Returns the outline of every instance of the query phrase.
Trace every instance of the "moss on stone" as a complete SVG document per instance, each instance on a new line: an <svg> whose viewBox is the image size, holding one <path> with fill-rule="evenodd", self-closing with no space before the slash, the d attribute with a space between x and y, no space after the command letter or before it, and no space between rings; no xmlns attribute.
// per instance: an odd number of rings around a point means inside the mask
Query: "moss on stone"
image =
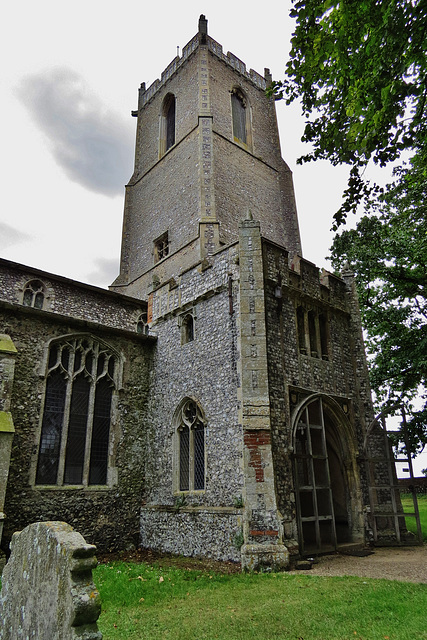
<svg viewBox="0 0 427 640"><path fill-rule="evenodd" d="M18 353L17 352L17 350L12 340L9 335L5 334L0 334L0 352Z"/></svg>
<svg viewBox="0 0 427 640"><path fill-rule="evenodd" d="M0 411L0 432L6 432L13 433L16 431L15 430L11 413L9 412Z"/></svg>

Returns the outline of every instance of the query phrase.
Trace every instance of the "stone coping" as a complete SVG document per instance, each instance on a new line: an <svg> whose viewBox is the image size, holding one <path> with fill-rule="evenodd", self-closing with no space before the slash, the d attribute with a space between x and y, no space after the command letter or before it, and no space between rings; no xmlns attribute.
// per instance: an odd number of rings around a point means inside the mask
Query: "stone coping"
<svg viewBox="0 0 427 640"><path fill-rule="evenodd" d="M11 338L8 334L0 334L0 352L5 353L13 354L17 353L17 350Z"/></svg>

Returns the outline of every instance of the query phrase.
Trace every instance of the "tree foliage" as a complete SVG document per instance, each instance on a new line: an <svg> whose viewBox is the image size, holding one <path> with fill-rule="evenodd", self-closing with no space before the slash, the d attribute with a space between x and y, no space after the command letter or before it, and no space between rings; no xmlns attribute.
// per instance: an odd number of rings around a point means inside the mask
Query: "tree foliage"
<svg viewBox="0 0 427 640"><path fill-rule="evenodd" d="M364 216L353 230L346 230L335 236L332 248L332 262L339 270L348 261L355 274L361 307L362 323L366 330L366 344L370 359L371 383L380 404L392 407L399 399L407 407L409 416L408 425L409 442L412 453L420 450L427 442L427 232L426 224L427 206L425 195L426 173L424 155L420 151L407 167L399 169L396 182L390 185L377 204L374 211ZM417 401L415 408L411 404L416 397Z"/></svg>
<svg viewBox="0 0 427 640"><path fill-rule="evenodd" d="M346 220L347 214L364 204L366 213L354 230L347 230L336 236L332 249L332 260L335 268L342 268L347 261L355 272L360 298L363 325L366 330L372 385L382 409L396 405L399 399L407 406L411 438L410 447L413 452L427 442L427 295L426 187L427 183L427 0L294 0L291 15L297 20L284 80L272 84L268 93L289 103L299 99L306 119L303 141L311 144L311 150L299 159L299 163L325 158L334 165L347 164L350 168L348 184L343 196L342 206L334 216L333 227L336 231ZM394 162L394 182L384 189L369 184L364 177L364 170L370 161L382 167ZM401 159L403 153L408 158L406 166Z"/></svg>
<svg viewBox="0 0 427 640"><path fill-rule="evenodd" d="M361 201L379 190L363 181L363 169L370 160L381 166L398 159L404 150L415 150L426 140L427 92L427 0L294 0L291 16L296 18L296 29L291 42L290 60L287 64L285 79L272 85L269 90L276 98L285 98L288 103L300 98L304 115L307 119L302 140L312 144L312 151L298 160L302 162L318 159L327 159L335 165L345 163L351 166L347 190L344 194L344 202L334 218L335 229L344 222L349 211L354 211Z"/></svg>

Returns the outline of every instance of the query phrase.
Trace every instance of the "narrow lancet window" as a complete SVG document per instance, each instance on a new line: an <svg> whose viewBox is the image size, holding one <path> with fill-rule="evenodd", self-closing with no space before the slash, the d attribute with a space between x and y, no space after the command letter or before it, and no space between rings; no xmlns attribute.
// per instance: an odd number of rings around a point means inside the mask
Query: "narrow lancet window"
<svg viewBox="0 0 427 640"><path fill-rule="evenodd" d="M199 491L205 489L205 422L202 411L198 404L192 400L187 398L182 405L178 414L178 488L179 491Z"/></svg>

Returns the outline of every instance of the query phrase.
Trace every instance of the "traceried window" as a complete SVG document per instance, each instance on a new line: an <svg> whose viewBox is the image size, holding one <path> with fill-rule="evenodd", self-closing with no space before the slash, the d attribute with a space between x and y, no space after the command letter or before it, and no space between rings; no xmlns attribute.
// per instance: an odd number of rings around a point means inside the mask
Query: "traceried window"
<svg viewBox="0 0 427 640"><path fill-rule="evenodd" d="M176 115L176 97L172 94L168 94L163 101L160 131L160 150L159 148L160 157L170 149L175 143Z"/></svg>
<svg viewBox="0 0 427 640"><path fill-rule="evenodd" d="M147 312L143 312L139 317L137 323L137 333L141 334L148 335L149 331L149 327L147 319Z"/></svg>
<svg viewBox="0 0 427 640"><path fill-rule="evenodd" d="M197 403L191 399L187 399L182 405L179 411L178 420L178 487L179 491L196 491L205 489L205 425L203 415L201 409Z"/></svg>
<svg viewBox="0 0 427 640"><path fill-rule="evenodd" d="M42 425L36 479L36 484L47 485L107 485L111 413L111 409L118 364L117 359L109 349L91 337L75 336L55 342L50 345Z"/></svg>
<svg viewBox="0 0 427 640"><path fill-rule="evenodd" d="M154 261L157 262L161 260L166 257L169 253L169 247L168 232L165 232L164 234L154 241Z"/></svg>
<svg viewBox="0 0 427 640"><path fill-rule="evenodd" d="M236 88L232 91L231 96L232 117L233 135L234 141L241 143L245 145L249 145L249 117L247 100L242 91Z"/></svg>
<svg viewBox="0 0 427 640"><path fill-rule="evenodd" d="M33 307L38 309L42 309L44 304L45 292L44 286L42 282L38 280L32 280L26 284L23 294L23 305Z"/></svg>

